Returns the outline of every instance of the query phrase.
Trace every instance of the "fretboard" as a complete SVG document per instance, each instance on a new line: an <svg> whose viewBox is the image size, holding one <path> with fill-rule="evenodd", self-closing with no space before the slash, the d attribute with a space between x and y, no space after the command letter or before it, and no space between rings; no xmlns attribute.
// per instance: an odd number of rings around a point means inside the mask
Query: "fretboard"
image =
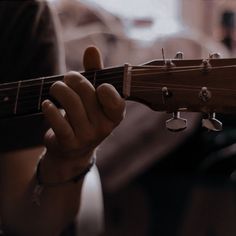
<svg viewBox="0 0 236 236"><path fill-rule="evenodd" d="M0 118L5 118L17 116L24 115L32 114L41 112L41 104L43 100L48 99L52 99L49 94L49 89L53 83L59 80L63 80L64 75L56 75L58 76L53 76L37 78L28 80L23 80L15 82L9 83L0 84ZM124 66L119 67L109 68L96 71L82 72L81 74L87 78L91 82L95 88L104 83L108 83L113 85L122 96L123 88Z"/></svg>

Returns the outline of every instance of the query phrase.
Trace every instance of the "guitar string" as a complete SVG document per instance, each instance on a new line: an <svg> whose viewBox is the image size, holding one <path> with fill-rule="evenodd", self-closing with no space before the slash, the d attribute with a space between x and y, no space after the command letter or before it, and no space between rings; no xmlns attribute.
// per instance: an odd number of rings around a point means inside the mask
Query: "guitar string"
<svg viewBox="0 0 236 236"><path fill-rule="evenodd" d="M146 81L138 81L134 79L138 79L140 77L137 77L133 76L132 81L132 89L135 85L142 85L143 83L143 87L147 87L151 85L154 86L162 85L163 86L169 86L171 87L176 85L168 81L166 82L152 81L148 81L148 79L152 79L152 77L146 77ZM33 93L36 89L36 91L40 89L39 88L38 86L41 84L35 84L32 86L25 86L21 87L21 95L22 97L22 93ZM11 90L13 94L12 95L16 95L15 94L15 89L17 88L13 88L9 89L0 89L0 92L2 92L2 97L6 96L7 95L12 96L10 95L12 94L5 94L4 91L7 92L5 91L9 92ZM54 82L45 82L43 87L43 91L49 91L49 89ZM122 85L123 83L123 81L119 80L111 80L110 82L109 80L109 84L116 86L120 84ZM201 87L205 85L203 85L192 85L192 87ZM181 87L187 86L182 83L178 86L183 86ZM30 88L29 92L28 90L24 91L23 89L27 89L25 88ZM187 85L188 87L190 86L191 88L191 85ZM226 79L225 82L227 82Z"/></svg>
<svg viewBox="0 0 236 236"><path fill-rule="evenodd" d="M150 86L145 85L148 83L145 82L133 82L131 86L132 90L134 88L141 88L146 89L144 88L150 89L154 89L154 91L157 87L157 89L165 87L169 87L170 91L171 89L175 89L176 87L183 88L190 88L198 90L201 90L202 86L203 87L205 86L195 85L190 85L176 84L170 83L172 84L165 83L167 84L159 83L149 83L147 84ZM221 88L217 87L207 86L207 89L210 90L219 90L223 92L232 91L236 91L236 89L228 88ZM154 84L155 86L155 87L153 86Z"/></svg>
<svg viewBox="0 0 236 236"><path fill-rule="evenodd" d="M102 77L103 76L110 75L118 73L123 73L124 71L124 67L119 67L115 68L110 68L96 71L97 74L100 73ZM31 82L33 83L38 80L39 81L46 78L47 79L52 79L56 78L54 81L54 82L58 80L58 77L64 77L64 75L54 75L56 76L41 77L27 80L23 80L24 83ZM163 70L163 72L167 71L162 69L164 69L167 67L163 66L149 66L143 65L145 66L130 66L134 72L136 67L137 68L141 68L148 69L146 68L155 69L159 69ZM188 67L178 67L172 68L172 71L177 70L182 68L188 70L186 69L193 68L199 68L199 66L194 66L190 67L190 66ZM0 86L4 85L2 86L10 85L10 89L14 83L17 87L18 81L14 81L16 82L12 82L4 83L0 84ZM81 74L87 75L93 77L94 72L81 72ZM93 75L90 75L91 74Z"/></svg>
<svg viewBox="0 0 236 236"><path fill-rule="evenodd" d="M137 70L139 76L153 75L157 76L161 74L165 74L169 72L173 73L184 72L194 70L199 70L199 68L197 69L189 69L189 68L186 70L173 70L166 72L168 71L159 71L158 69L158 73L155 72L154 74L149 71L148 70L145 74L141 74L140 71ZM36 82L32 80L32 82L33 84L26 85L22 85L21 88L36 86L38 85L34 83ZM45 84L49 83L50 85L56 81L59 79L57 79L49 82L45 82ZM109 80L113 80L117 78L118 77L110 76ZM107 79L99 79L99 82L103 83L101 82L105 81L108 82ZM9 88L3 88L5 89L0 89L0 92L5 90L9 90ZM109 72L111 73L107 73L108 75L112 75L116 73L113 72ZM134 78L135 74L135 70L132 70L133 76ZM27 82L29 81L24 81L25 84L29 83ZM225 66L223 67L217 67L220 68L225 68ZM101 75L104 76L106 75L105 73ZM227 66L230 67L236 67L234 66ZM124 71L120 71L121 74ZM18 83L16 81L16 87ZM41 81L40 78L39 81ZM39 86L41 84L40 82ZM142 68L144 67L139 67ZM13 89L15 88L10 88ZM5 85L6 87L6 84Z"/></svg>
<svg viewBox="0 0 236 236"><path fill-rule="evenodd" d="M157 83L150 82L147 81L147 82L133 81L131 87L132 91L137 91L134 89L141 89L145 90L146 89L155 91L156 90L163 88L163 83L162 83L155 82ZM200 90L202 86L198 85L191 85L175 84L171 83L170 86L167 82L165 85L171 89L177 89L175 88L185 89L183 88L189 89ZM29 91L23 91L25 92L21 94L20 100L22 101L25 99L27 99L35 97L39 98L38 94L31 90ZM208 90L213 91L217 91L217 90L222 92L233 92L236 90L229 88L219 88L208 86ZM122 88L122 84L124 83L117 81L113 81L111 84L115 86L117 89L117 90ZM48 95L48 90L46 89L44 89L42 94L43 96L41 97ZM3 102L5 103L5 101L0 100L0 103ZM155 87L153 86L154 84L155 86ZM146 85L148 84L149 86ZM38 93L38 88L37 91Z"/></svg>
<svg viewBox="0 0 236 236"><path fill-rule="evenodd" d="M151 92L155 92L162 93L162 86L154 89L153 87L146 87L144 88L140 86L134 86L132 92L136 93L139 92L144 92L148 91ZM189 92L196 91L198 94L201 90L200 89L191 87L173 87L171 91L170 89L170 93L172 91L176 92L177 91L191 91ZM22 99L21 98L20 103L29 102L30 104L30 102L34 103L34 102L38 101L38 98L38 96L32 96L28 97L23 97L26 99ZM225 94L222 89L209 89L209 91L215 94L224 95L226 95ZM228 96L234 96L236 93L236 91L234 90L225 90L228 92L227 95ZM48 94L44 93L42 97L43 97L45 100ZM37 98L37 99L34 100L30 100L35 98L36 98ZM133 94L134 96L136 95L134 94ZM30 99L27 98L32 98ZM120 88L122 88L121 86Z"/></svg>
<svg viewBox="0 0 236 236"><path fill-rule="evenodd" d="M131 87L133 92L140 91L141 91L141 88L144 91L148 90L149 91L156 91L163 88L163 83L149 83L148 81L146 82L134 81ZM171 83L170 86L170 90L175 90L178 88L183 90L184 89L190 89L200 91L201 87L202 86L196 85L191 85L175 84ZM27 99L33 99L35 96L38 100L39 97L38 94L33 93L32 90L31 91L23 92L25 93L21 94L21 98L20 101L22 102ZM226 92L235 92L235 90L233 89L227 88L229 89L223 88L209 87L208 85L208 90L222 92L223 95L225 91ZM114 80L112 84L118 89L122 89L122 82L114 82ZM47 90L44 89L42 95L43 99L46 96L48 96L48 94ZM0 103L6 103L6 101L1 100ZM153 86L148 86L147 86L147 83L151 85ZM167 83L166 86L169 86ZM154 85L156 86L154 88L153 84Z"/></svg>
<svg viewBox="0 0 236 236"><path fill-rule="evenodd" d="M135 89L135 85L134 87L131 87ZM183 86L180 88L183 89ZM153 88L154 87L150 88L153 89ZM195 87L192 88L195 89ZM53 82L49 83L50 84ZM187 87L190 88L192 87ZM163 71L162 73L164 73ZM231 65L231 67L232 67L232 66ZM113 82L114 82L114 81L113 80ZM119 84L119 81L118 82ZM145 86L144 87L145 89ZM146 87L147 89L147 86ZM214 88L213 87L213 89L214 89ZM149 89L149 91L150 91L150 90Z"/></svg>
<svg viewBox="0 0 236 236"><path fill-rule="evenodd" d="M26 111L40 112L41 110L42 109L38 109L35 104L27 104L27 103L23 105L21 103L21 111L18 111L17 114L23 114L28 112ZM140 92L138 93L146 92L150 92L150 90L146 89L145 90L143 89L140 90L136 89L135 93ZM154 91L156 92L156 96L162 96L162 92L159 90ZM229 95L231 100L233 98L236 97L236 93L232 94L228 94L228 97ZM221 94L222 93L218 92L213 93L217 96L218 94L221 95ZM175 89L178 90L181 92L182 92L185 90L181 88L182 89ZM12 114L12 111L8 112L7 111L7 115ZM0 114L5 115L2 113L6 113L4 112L0 112ZM153 88L151 91L154 92ZM189 89L186 90L189 91Z"/></svg>
<svg viewBox="0 0 236 236"><path fill-rule="evenodd" d="M154 68L152 69L150 73L150 70L146 71L146 73L140 73L140 69L133 69L131 65L132 71L132 75L138 75L142 76L147 75L159 75L171 73L175 74L178 73L185 72L190 71L188 72L194 71L198 71L205 70L201 67L193 67L193 69L188 67L182 67L183 69L184 70L178 69L178 67L170 69L162 69L160 70L159 66L158 69ZM45 77L28 80L25 80L21 81L25 84L33 82L32 83L32 85L22 85L21 88L33 86L35 86L35 84L36 80L40 81L43 79L53 79L54 77L58 78L59 77L63 77L63 75L58 75L60 76ZM18 82L9 82L11 83L6 83L0 84L0 87L2 86L6 87L4 89L0 89L0 92L5 89L6 90L7 89L16 88L18 86ZM121 71L113 72L104 72L99 75L100 76L104 76L108 75L110 80L118 78L114 76L111 75L115 75L118 73L123 73L123 70L119 70ZM232 65L228 66L212 67L211 66L210 70L216 69L235 68L236 66ZM104 82L102 81L107 81L107 78L99 78L99 81ZM59 80L57 79L54 80L49 82L49 83L53 83ZM145 66L141 66L137 68L145 68ZM91 75L91 80L93 79L93 75ZM17 86L15 87L13 87L14 83ZM139 74L135 74L136 71ZM7 85L10 85L8 88ZM93 73L95 72L91 72L89 73ZM134 68L137 67L136 65ZM47 84L47 82L44 83Z"/></svg>
<svg viewBox="0 0 236 236"><path fill-rule="evenodd" d="M28 111L31 110L36 111L34 112L41 111L41 109L39 109L39 110L34 108L37 106L29 104L26 106L25 104L23 111L24 112L18 112L18 114L20 114ZM236 94L232 94L229 96L231 96L230 100L231 99L236 97ZM157 95L162 96L162 94L159 90L159 95L157 92L156 95L159 96ZM143 91L145 90L138 91L137 89L137 92L146 92L150 90ZM181 92L183 91L182 89ZM9 114L8 112L7 114Z"/></svg>
<svg viewBox="0 0 236 236"><path fill-rule="evenodd" d="M151 85L155 85L164 84L163 82L159 82L158 80L156 81L145 81L145 84ZM124 82L119 80L117 81L112 78L110 82L110 84L114 84L113 85L121 83L121 84ZM132 86L136 83L142 83L142 81L138 81L134 79L138 78L137 76L133 75ZM47 85L48 85L48 89L54 82L52 81L50 82L45 82L44 85L44 89L47 89ZM30 88L35 87L39 85L41 85L41 83L37 84L35 84L21 87L24 88L28 88L26 87ZM2 91L6 90L10 90L7 88L3 89L2 90ZM169 85L171 86L174 84L172 83ZM182 83L181 86L184 86ZM196 84L194 87L197 86ZM150 75L150 73L147 74ZM145 74L141 75L144 76L144 75ZM147 76L146 79L148 78ZM0 90L1 92L1 88Z"/></svg>
<svg viewBox="0 0 236 236"><path fill-rule="evenodd" d="M154 92L158 92L162 93L162 90L163 86L161 86L153 88L153 86L149 87L145 86L132 86L132 92L147 92L145 91ZM170 91L182 91L186 90L189 91L189 90L198 92L198 94L201 90L200 87L188 86L184 86L176 85L171 87ZM212 92L217 93L221 95L225 95L225 92L228 92L227 95L234 95L236 94L236 90L230 89L213 88L209 88L209 91ZM26 102L34 102L38 101L38 98L38 96L34 94L29 96L27 93L28 96L23 96L24 98L25 99L21 98L20 101L21 103ZM43 93L42 98L45 99L48 95L48 93ZM122 86L121 86L116 87L121 90ZM4 101L0 101L0 103L7 103ZM33 100L31 99L36 98L37 98L37 99Z"/></svg>
<svg viewBox="0 0 236 236"><path fill-rule="evenodd" d="M28 84L32 83L33 85L38 82L39 82L39 85L41 84L40 82L43 80L48 80L49 82L52 83L58 81L59 81L60 76L63 80L64 75L59 75L55 76L51 76L41 77L27 80L22 80L22 83L26 83L24 84L30 83ZM121 70L118 70L114 72L115 71L110 72L103 72L102 70L101 76L108 76L110 78L114 77L111 75L122 74L124 73L124 69ZM13 82L5 83L0 84L0 87L10 88L14 88L14 84L17 88L18 84L18 81ZM94 72L81 72L81 74L92 78L89 79L93 80L94 76ZM99 72L101 71L96 71L96 74L100 76ZM105 71L107 69L103 70ZM53 80L51 81L49 81L49 80ZM0 90L1 92L1 88ZM9 87L8 86L9 84Z"/></svg>

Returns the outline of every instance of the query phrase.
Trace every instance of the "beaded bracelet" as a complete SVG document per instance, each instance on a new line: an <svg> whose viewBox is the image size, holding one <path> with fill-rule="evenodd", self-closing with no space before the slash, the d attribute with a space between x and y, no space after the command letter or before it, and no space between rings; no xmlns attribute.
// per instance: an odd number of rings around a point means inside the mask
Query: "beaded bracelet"
<svg viewBox="0 0 236 236"><path fill-rule="evenodd" d="M80 180L89 172L91 168L95 163L95 158L92 158L91 163L81 172L78 175L74 176L73 177L61 182L46 182L42 181L41 173L40 169L41 163L41 158L39 161L36 168L36 172L35 176L36 178L36 182L37 182L33 192L32 203L33 201L36 205L40 206L40 196L45 186L46 187L55 187L63 185L69 183L76 183Z"/></svg>
<svg viewBox="0 0 236 236"><path fill-rule="evenodd" d="M42 185L46 187L55 187L60 185L64 185L64 184L72 182L76 183L77 182L81 179L89 172L91 168L95 163L95 158L93 158L90 164L81 172L77 175L62 182L46 182L42 181L40 168L41 164L41 161L39 161L36 169L36 177L37 183L38 185Z"/></svg>

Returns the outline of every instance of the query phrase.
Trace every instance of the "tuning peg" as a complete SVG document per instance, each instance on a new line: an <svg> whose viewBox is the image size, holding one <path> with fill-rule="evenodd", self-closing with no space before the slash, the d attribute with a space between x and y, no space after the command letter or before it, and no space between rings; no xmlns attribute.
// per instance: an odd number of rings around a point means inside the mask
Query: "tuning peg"
<svg viewBox="0 0 236 236"><path fill-rule="evenodd" d="M172 118L166 121L166 128L171 131L176 132L184 130L187 126L187 120L180 117L180 112L174 112Z"/></svg>
<svg viewBox="0 0 236 236"><path fill-rule="evenodd" d="M202 126L208 129L208 130L215 131L221 131L222 129L222 123L220 121L215 118L215 113L212 113L208 115L208 118L206 118L202 119Z"/></svg>
<svg viewBox="0 0 236 236"><path fill-rule="evenodd" d="M175 56L175 59L180 59L180 60L184 58L184 56L183 52L177 52Z"/></svg>
<svg viewBox="0 0 236 236"><path fill-rule="evenodd" d="M213 53L209 55L209 58L212 59L217 59L221 58L221 55L218 53Z"/></svg>

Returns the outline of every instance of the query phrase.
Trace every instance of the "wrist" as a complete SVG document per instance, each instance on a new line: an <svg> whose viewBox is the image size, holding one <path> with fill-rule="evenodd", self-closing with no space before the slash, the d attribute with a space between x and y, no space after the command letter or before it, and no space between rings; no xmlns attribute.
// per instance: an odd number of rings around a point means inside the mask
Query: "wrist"
<svg viewBox="0 0 236 236"><path fill-rule="evenodd" d="M95 155L91 154L85 157L79 157L75 159L71 159L55 157L51 157L48 153L45 153L40 160L39 159L40 165L36 168L39 168L41 181L44 183L61 183L66 182L72 178L78 175L88 168L90 166L91 168L91 163L94 164L95 160Z"/></svg>
<svg viewBox="0 0 236 236"><path fill-rule="evenodd" d="M44 157L40 158L38 163L36 167L36 171L35 175L36 181L36 185L35 185L32 197L32 202L39 206L41 205L40 197L42 192L45 187L54 187L63 186L69 184L74 184L84 179L84 176L89 172L91 168L95 163L95 157L92 158L90 163L85 167L82 168L84 169L78 168L81 170L75 174L77 175L72 175L68 176L65 170L61 172L62 169L58 169L53 165L52 161L44 156ZM53 175L49 174L47 173L51 173L52 171Z"/></svg>

